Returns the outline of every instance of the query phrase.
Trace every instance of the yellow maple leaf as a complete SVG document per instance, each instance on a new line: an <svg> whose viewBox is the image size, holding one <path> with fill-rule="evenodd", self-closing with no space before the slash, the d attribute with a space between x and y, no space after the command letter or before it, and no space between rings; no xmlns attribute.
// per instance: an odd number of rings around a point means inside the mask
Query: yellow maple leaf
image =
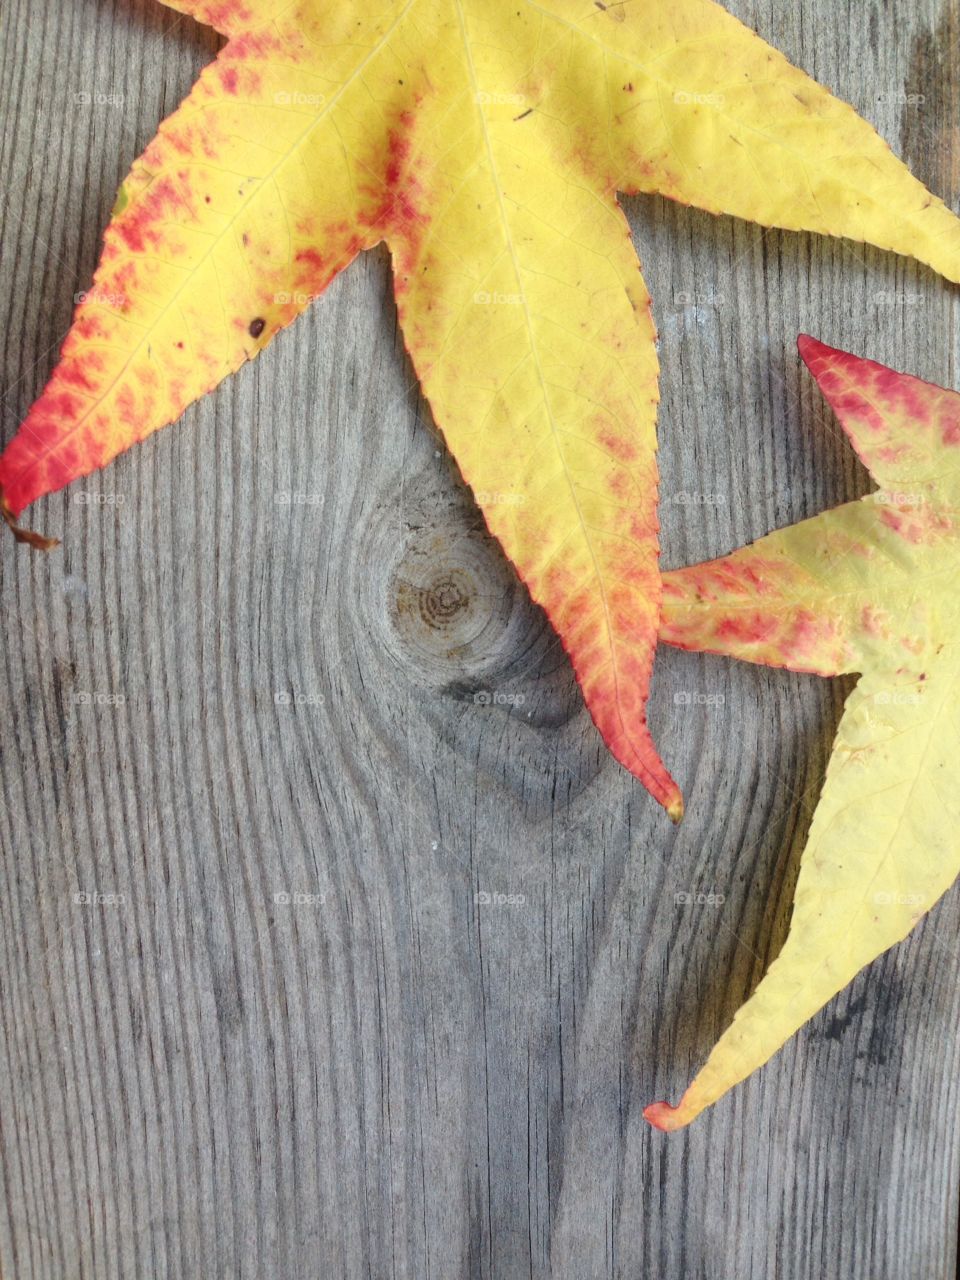
<svg viewBox="0 0 960 1280"><path fill-rule="evenodd" d="M644 1113L661 1129L681 1128L764 1062L865 965L904 937L960 873L960 794L955 775L960 753L960 597L956 591L960 551L960 395L802 337L800 351L880 490L760 540L724 558L665 575L662 639L683 648L704 650L820 675L863 673L845 709L802 859L790 930L782 951L713 1051L676 1108L657 1102Z"/></svg>
<svg viewBox="0 0 960 1280"><path fill-rule="evenodd" d="M1 509L11 527L26 504L99 466L169 421L265 346L362 250L385 240L391 252L400 322L424 392L486 520L563 640L596 723L612 751L678 819L683 801L649 738L646 705L659 613L656 441L657 359L649 301L616 192L649 192L775 226L842 235L913 256L960 280L960 222L909 173L868 125L711 0L363 0L168 0L230 38L179 110L166 122L122 186L92 288L79 308L52 379L0 460Z"/></svg>

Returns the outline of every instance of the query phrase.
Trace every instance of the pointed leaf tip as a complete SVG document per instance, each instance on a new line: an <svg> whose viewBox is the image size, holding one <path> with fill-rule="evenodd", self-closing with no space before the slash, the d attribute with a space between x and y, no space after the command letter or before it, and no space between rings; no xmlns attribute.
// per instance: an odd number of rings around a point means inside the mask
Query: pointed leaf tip
<svg viewBox="0 0 960 1280"><path fill-rule="evenodd" d="M800 356L816 380L820 381L820 372L824 366L832 361L848 367L862 361L858 358L831 346L808 334L799 334L797 341L797 345Z"/></svg>
<svg viewBox="0 0 960 1280"><path fill-rule="evenodd" d="M960 440L960 394L911 375L900 373L879 362L834 348L806 334L798 338L798 351L865 467L880 488L911 493L926 486L930 477L941 471L953 471L956 447Z"/></svg>
<svg viewBox="0 0 960 1280"><path fill-rule="evenodd" d="M809 369L812 361L825 354L834 352L836 350L811 335L802 332L797 339L797 346L800 355Z"/></svg>
<svg viewBox="0 0 960 1280"><path fill-rule="evenodd" d="M682 1105L675 1107L664 1101L660 1101L649 1105L643 1110L643 1116L653 1127L662 1132L673 1132L687 1126L693 1117L684 1115Z"/></svg>

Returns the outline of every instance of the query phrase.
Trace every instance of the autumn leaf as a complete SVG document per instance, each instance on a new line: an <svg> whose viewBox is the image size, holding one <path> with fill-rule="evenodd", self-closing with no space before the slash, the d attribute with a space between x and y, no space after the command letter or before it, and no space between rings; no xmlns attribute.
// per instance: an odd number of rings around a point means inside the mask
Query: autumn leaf
<svg viewBox="0 0 960 1280"><path fill-rule="evenodd" d="M775 533L722 559L665 575L662 638L672 644L826 676L859 671L861 678L848 699L801 863L790 930L782 950L675 1109L662 1102L646 1109L646 1118L662 1129L681 1128L761 1065L863 967L906 935L954 881L960 869L960 674L958 568L960 564L960 395L803 337L799 349L880 491Z"/></svg>
<svg viewBox="0 0 960 1280"><path fill-rule="evenodd" d="M28 503L91 471L167 423L269 343L360 251L385 241L391 253L400 322L423 392L490 526L563 640L596 723L611 750L678 819L683 803L649 736L645 713L660 605L655 427L658 367L649 301L616 192L648 192L775 226L841 235L913 256L960 280L960 223L908 173L869 126L710 0L390 0L332 4L324 0L178 0L170 6L216 27L230 40L179 110L166 121L121 188L92 287L79 308L52 378L0 460L1 511L11 526Z"/></svg>

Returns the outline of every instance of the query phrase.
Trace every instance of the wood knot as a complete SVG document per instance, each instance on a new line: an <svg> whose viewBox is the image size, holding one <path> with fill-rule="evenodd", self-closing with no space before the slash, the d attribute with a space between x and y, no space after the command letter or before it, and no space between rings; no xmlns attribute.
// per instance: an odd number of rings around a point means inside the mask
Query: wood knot
<svg viewBox="0 0 960 1280"><path fill-rule="evenodd" d="M392 573L390 586L392 629L403 650L422 668L425 664L439 680L445 679L458 662L473 656L482 661L502 631L514 598L513 584L503 582L497 558L485 537L435 529L421 531L425 536L411 538L402 549Z"/></svg>
<svg viewBox="0 0 960 1280"><path fill-rule="evenodd" d="M438 630L455 630L459 621L459 616L471 609L477 585L469 575L458 568L451 568L430 584L417 587L410 583L400 582L397 604L399 611L409 608L415 601L404 597L414 596L421 620L428 627Z"/></svg>
<svg viewBox="0 0 960 1280"><path fill-rule="evenodd" d="M557 770L562 771L564 804L592 783L602 759L563 647L540 609L533 602L494 537L487 531L467 492L426 471L406 479L401 515L393 498L374 505L355 551L357 619L350 624L366 651L363 686L377 691L363 702L364 714L391 745L395 742L397 716L411 717L411 734L429 725L430 735L522 799L525 811L537 817L555 811Z"/></svg>

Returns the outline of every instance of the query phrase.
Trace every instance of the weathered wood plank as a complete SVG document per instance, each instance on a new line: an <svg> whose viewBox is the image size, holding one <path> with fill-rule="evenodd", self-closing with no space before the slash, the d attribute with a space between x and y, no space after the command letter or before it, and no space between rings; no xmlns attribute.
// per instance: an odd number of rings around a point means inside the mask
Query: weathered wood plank
<svg viewBox="0 0 960 1280"><path fill-rule="evenodd" d="M957 1235L958 897L952 892L908 942L876 964L764 1070L687 1133L665 1140L639 1118L645 1101L678 1092L783 939L795 868L846 687L672 652L661 656L652 719L691 805L677 833L598 743L556 639L491 542L422 406L398 334L384 255L359 261L299 323L216 395L100 475L40 504L36 520L65 544L47 560L2 546L0 820L0 1270L16 1280L79 1277L636 1277L921 1280L954 1274ZM656 300L665 369L662 433L664 545L668 565L699 559L864 490L866 480L797 364L793 343L799 329L956 386L956 298L924 269L854 246L769 232L645 199L627 208ZM5 440L47 376L78 292L88 284L115 190L130 163L218 46L211 34L145 0L7 0L0 40L0 406ZM949 202L959 199L960 22L955 4L738 0L732 9L867 115ZM677 691L723 696L723 706L679 706ZM676 894L713 892L723 905L678 905Z"/></svg>

